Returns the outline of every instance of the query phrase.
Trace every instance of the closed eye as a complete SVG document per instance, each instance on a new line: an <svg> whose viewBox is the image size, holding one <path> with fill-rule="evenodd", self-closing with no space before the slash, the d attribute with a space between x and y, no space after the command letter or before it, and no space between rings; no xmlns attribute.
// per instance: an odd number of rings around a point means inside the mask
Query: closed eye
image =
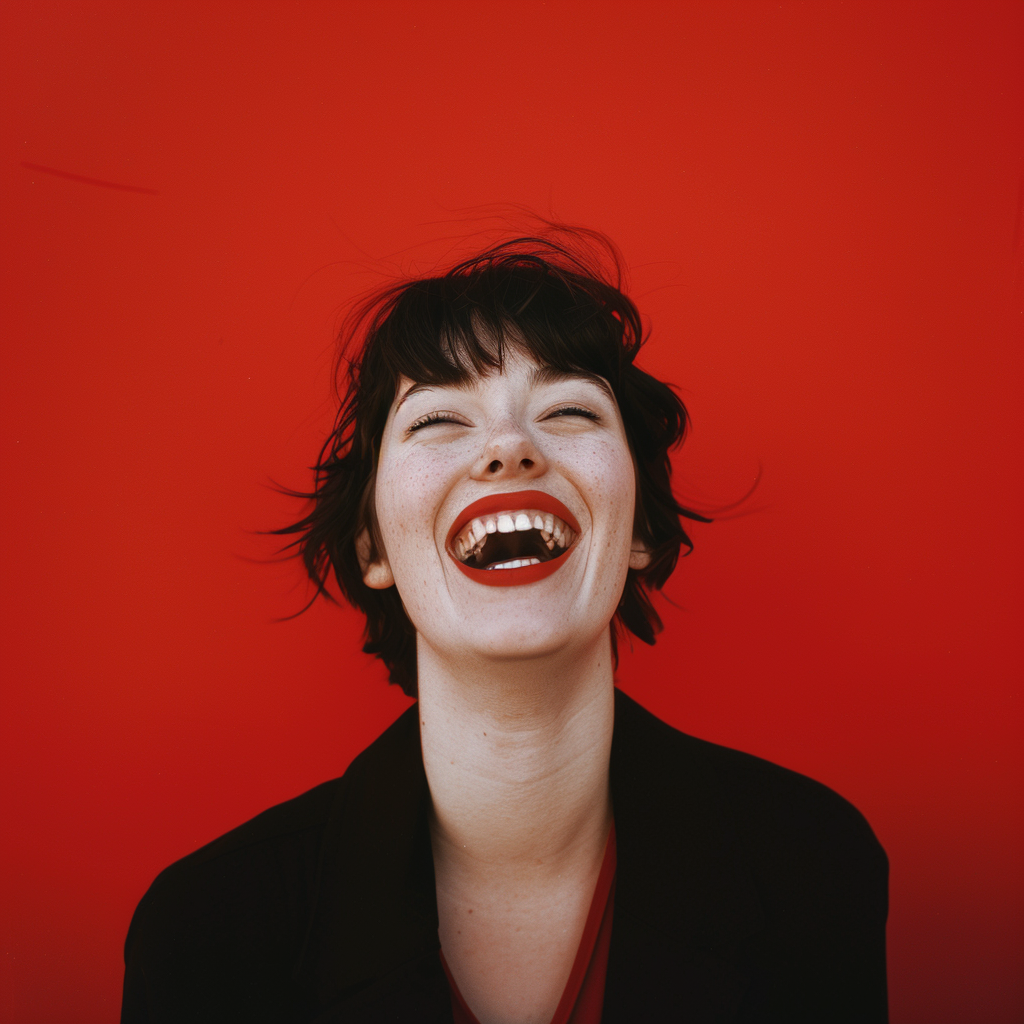
<svg viewBox="0 0 1024 1024"><path fill-rule="evenodd" d="M407 429L407 433L412 433L425 427L439 423L452 423L460 425L465 425L461 419L457 418L455 414L445 411L439 411L428 414L413 422Z"/></svg>
<svg viewBox="0 0 1024 1024"><path fill-rule="evenodd" d="M548 418L563 416L580 416L595 421L600 421L600 416L591 410L577 406L570 405L556 409L549 414Z"/></svg>

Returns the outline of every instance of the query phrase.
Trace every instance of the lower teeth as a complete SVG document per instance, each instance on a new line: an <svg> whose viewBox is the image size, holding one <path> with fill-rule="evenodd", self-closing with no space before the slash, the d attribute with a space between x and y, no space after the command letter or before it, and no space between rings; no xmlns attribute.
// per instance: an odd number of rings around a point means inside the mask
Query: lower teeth
<svg viewBox="0 0 1024 1024"><path fill-rule="evenodd" d="M504 569L508 569L537 564L540 564L540 558L532 557L527 559L517 559L486 566L487 570Z"/></svg>

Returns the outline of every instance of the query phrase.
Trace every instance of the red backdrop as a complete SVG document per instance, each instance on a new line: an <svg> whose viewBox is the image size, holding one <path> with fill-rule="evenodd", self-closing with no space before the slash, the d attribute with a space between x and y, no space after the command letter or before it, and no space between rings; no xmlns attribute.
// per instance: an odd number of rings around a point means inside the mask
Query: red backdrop
<svg viewBox="0 0 1024 1024"><path fill-rule="evenodd" d="M517 204L609 232L632 265L633 291L654 327L644 365L680 386L696 426L677 462L680 493L693 502L728 503L765 470L746 514L695 530L697 549L671 581L662 640L623 659L621 685L677 727L778 761L830 784L863 809L892 858L891 1003L896 1024L996 1024L1024 1019L1020 589L1022 46L1024 7L1015 2L634 2L155 3L8 3L0 73L4 98L3 639L5 663L2 1017L12 1024L113 1021L119 1009L120 947L134 905L159 868L259 811L340 772L406 703L358 647L360 623L349 611L324 608L279 625L307 596L297 566L259 564L271 548L253 532L285 522L296 510L268 481L301 487L329 420L330 344L342 303L392 271L428 269L495 204Z"/></svg>

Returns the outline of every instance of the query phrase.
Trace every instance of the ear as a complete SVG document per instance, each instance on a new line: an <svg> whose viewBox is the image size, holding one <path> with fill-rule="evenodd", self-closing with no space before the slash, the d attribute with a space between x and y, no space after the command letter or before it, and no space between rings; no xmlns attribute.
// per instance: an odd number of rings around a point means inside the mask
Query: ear
<svg viewBox="0 0 1024 1024"><path fill-rule="evenodd" d="M386 589L394 585L394 578L385 554L379 553L371 561L373 546L368 529L364 528L358 535L356 539L356 551L365 584L372 589Z"/></svg>
<svg viewBox="0 0 1024 1024"><path fill-rule="evenodd" d="M634 538L631 548L629 558L629 569L640 570L645 569L650 563L650 553L647 547L638 539Z"/></svg>

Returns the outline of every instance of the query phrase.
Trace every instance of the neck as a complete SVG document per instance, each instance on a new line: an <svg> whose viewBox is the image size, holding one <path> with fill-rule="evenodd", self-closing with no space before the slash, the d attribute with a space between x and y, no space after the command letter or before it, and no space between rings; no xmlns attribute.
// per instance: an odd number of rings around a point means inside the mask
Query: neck
<svg viewBox="0 0 1024 1024"><path fill-rule="evenodd" d="M553 659L483 665L450 665L421 642L418 647L418 684L423 758L433 804L432 834L435 856L475 874L558 873L581 859L589 861L601 853L611 820L608 776L614 709L610 640L607 633L593 649Z"/></svg>

